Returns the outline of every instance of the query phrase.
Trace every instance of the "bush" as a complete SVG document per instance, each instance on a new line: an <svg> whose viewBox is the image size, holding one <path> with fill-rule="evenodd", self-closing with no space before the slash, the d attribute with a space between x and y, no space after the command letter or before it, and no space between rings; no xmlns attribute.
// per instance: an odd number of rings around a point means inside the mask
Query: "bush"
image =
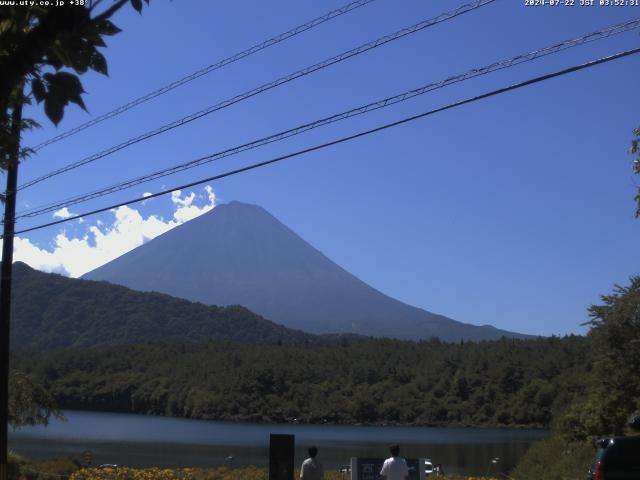
<svg viewBox="0 0 640 480"><path fill-rule="evenodd" d="M60 480L67 479L81 467L76 460L69 458L60 458L36 461L30 460L20 455L13 452L9 452L8 463L8 479L13 480Z"/></svg>
<svg viewBox="0 0 640 480"><path fill-rule="evenodd" d="M585 443L568 443L556 436L537 442L531 446L512 473L511 476L518 480L557 480L580 479L585 477L595 454L595 446Z"/></svg>

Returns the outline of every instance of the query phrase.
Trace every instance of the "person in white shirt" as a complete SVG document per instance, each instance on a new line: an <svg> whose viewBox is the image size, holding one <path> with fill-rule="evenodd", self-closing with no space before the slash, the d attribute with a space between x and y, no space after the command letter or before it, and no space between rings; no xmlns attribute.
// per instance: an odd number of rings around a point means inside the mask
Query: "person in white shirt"
<svg viewBox="0 0 640 480"><path fill-rule="evenodd" d="M384 463L380 472L380 476L385 480L407 480L409 472L407 464L404 458L398 456L400 450L399 445L395 444L390 446L390 452L392 456L384 461Z"/></svg>
<svg viewBox="0 0 640 480"><path fill-rule="evenodd" d="M324 470L322 464L318 461L316 457L318 452L317 447L313 446L308 449L309 457L302 464L300 472L300 480L323 480L324 476Z"/></svg>

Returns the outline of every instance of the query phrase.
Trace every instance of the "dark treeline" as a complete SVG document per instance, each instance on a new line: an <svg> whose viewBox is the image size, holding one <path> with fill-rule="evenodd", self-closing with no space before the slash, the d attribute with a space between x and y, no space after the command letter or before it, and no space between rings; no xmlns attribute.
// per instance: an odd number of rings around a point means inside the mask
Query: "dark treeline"
<svg viewBox="0 0 640 480"><path fill-rule="evenodd" d="M588 341L583 337L571 337L453 344L433 340L418 343L390 340L343 341L335 345L249 345L215 342L202 345L149 344L60 351L38 354L17 354L13 366L28 374L52 393L61 408L127 412L219 420L283 422L442 425L547 427L555 416L585 392L587 375L591 367Z"/></svg>
<svg viewBox="0 0 640 480"><path fill-rule="evenodd" d="M158 293L137 291L104 282L85 281L37 271L18 261L14 266L15 285L12 294L12 316L11 345L14 350L33 351L153 342L184 343L200 343L207 340L232 341L247 343L318 343L335 341L338 336L317 336L284 327L269 321L241 306L216 307L200 304Z"/></svg>

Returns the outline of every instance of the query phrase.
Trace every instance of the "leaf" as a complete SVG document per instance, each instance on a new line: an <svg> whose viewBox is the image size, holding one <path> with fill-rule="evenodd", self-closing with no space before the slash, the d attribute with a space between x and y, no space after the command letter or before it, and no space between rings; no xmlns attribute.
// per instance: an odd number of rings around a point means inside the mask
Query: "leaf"
<svg viewBox="0 0 640 480"><path fill-rule="evenodd" d="M96 27L97 32L103 35L107 35L109 36L114 35L122 31L117 27L110 21L106 19L104 19L97 22Z"/></svg>
<svg viewBox="0 0 640 480"><path fill-rule="evenodd" d="M131 3L134 9L139 13L141 13L142 9L142 0L131 0Z"/></svg>
<svg viewBox="0 0 640 480"><path fill-rule="evenodd" d="M55 74L45 74L44 77L50 85L54 85L69 93L73 95L85 93L78 77L74 74L67 72L59 72Z"/></svg>
<svg viewBox="0 0 640 480"><path fill-rule="evenodd" d="M60 102L58 98L53 98L51 95L46 98L44 105L45 112L48 118L57 126L63 117L64 111L64 104Z"/></svg>
<svg viewBox="0 0 640 480"><path fill-rule="evenodd" d="M25 148L20 149L19 155L19 159L22 160L26 159L33 156L35 154L35 150L29 147L25 147Z"/></svg>
<svg viewBox="0 0 640 480"><path fill-rule="evenodd" d="M4 20L0 20L0 34L2 34L9 31L13 28L15 28L15 22L13 22L9 19L2 19Z"/></svg>
<svg viewBox="0 0 640 480"><path fill-rule="evenodd" d="M87 39L80 37L70 37L64 42L63 46L69 57L70 61L70 66L80 74L86 73L89 67L90 59L92 54L95 50L95 48Z"/></svg>
<svg viewBox="0 0 640 480"><path fill-rule="evenodd" d="M57 124L59 121L54 120L58 117L58 109L64 110L64 107L70 102L75 103L86 111L86 107L82 99L81 94L85 92L77 75L67 72L59 72L55 74L47 73L43 76L48 85L48 90L45 102L45 110L50 119ZM46 109L49 104L49 110ZM62 118L62 114L60 114L60 119Z"/></svg>
<svg viewBox="0 0 640 480"><path fill-rule="evenodd" d="M39 128L41 128L41 125L36 121L32 119L26 118L22 120L21 129L22 130L31 130Z"/></svg>
<svg viewBox="0 0 640 480"><path fill-rule="evenodd" d="M44 84L40 78L35 78L31 83L32 92L37 102L40 103L44 100L46 94L46 90Z"/></svg>
<svg viewBox="0 0 640 480"><path fill-rule="evenodd" d="M78 49L73 51L71 55L72 62L72 66L75 71L80 74L86 73L88 69L90 64L91 52L82 49Z"/></svg>
<svg viewBox="0 0 640 480"><path fill-rule="evenodd" d="M68 66L72 66L72 60L69 54L69 52L59 40L52 46L51 51L55 57L57 57L58 62L56 64L60 63L60 64ZM60 69L57 66L56 69Z"/></svg>
<svg viewBox="0 0 640 480"><path fill-rule="evenodd" d="M88 41L95 46L106 47L106 44L102 38L100 34L100 33L95 30L95 26L91 26L94 27L89 29L88 30L85 34L85 36L87 40Z"/></svg>
<svg viewBox="0 0 640 480"><path fill-rule="evenodd" d="M78 93L78 95L70 97L69 96L69 101L76 104L84 110L87 111L86 105L85 105L83 100L81 96Z"/></svg>
<svg viewBox="0 0 640 480"><path fill-rule="evenodd" d="M102 74L108 77L108 70L107 63L105 58L102 54L97 51L94 51L91 56L89 63L90 68L97 72Z"/></svg>
<svg viewBox="0 0 640 480"><path fill-rule="evenodd" d="M79 79L76 75L66 72L60 72L55 75L56 85L60 87L64 95L63 99L65 103L69 101L76 104L86 111L86 107L80 95L85 92Z"/></svg>

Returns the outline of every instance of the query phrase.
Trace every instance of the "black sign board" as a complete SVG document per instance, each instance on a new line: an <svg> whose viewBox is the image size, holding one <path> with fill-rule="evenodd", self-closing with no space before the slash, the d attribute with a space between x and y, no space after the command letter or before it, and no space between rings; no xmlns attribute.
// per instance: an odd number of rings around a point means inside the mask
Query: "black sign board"
<svg viewBox="0 0 640 480"><path fill-rule="evenodd" d="M270 451L269 474L269 480L293 480L294 476L294 459L295 439L294 435L282 434L270 434Z"/></svg>
<svg viewBox="0 0 640 480"><path fill-rule="evenodd" d="M352 473L351 480L380 480L380 473L384 460L380 458L358 458L352 459ZM406 459L409 470L409 480L419 480L425 476L420 474L420 468L424 469L423 461L419 459ZM354 459L355 461L355 465L353 465Z"/></svg>

